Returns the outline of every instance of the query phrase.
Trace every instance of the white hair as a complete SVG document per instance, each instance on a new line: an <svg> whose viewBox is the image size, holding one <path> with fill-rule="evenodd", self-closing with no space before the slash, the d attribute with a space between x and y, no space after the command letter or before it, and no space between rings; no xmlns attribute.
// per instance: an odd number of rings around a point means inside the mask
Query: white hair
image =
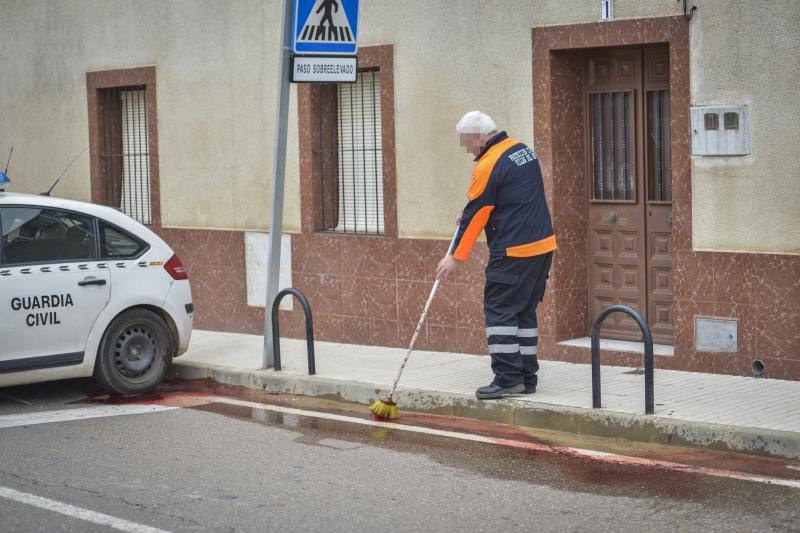
<svg viewBox="0 0 800 533"><path fill-rule="evenodd" d="M484 135L496 130L496 125L492 118L483 112L477 110L466 113L458 122L456 126L456 132L460 134L465 133L478 133Z"/></svg>

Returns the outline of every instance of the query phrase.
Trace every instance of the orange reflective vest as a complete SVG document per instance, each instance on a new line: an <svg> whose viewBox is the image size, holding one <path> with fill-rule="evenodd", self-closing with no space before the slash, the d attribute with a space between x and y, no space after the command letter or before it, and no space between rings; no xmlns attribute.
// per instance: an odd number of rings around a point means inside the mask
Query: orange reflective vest
<svg viewBox="0 0 800 533"><path fill-rule="evenodd" d="M491 139L477 158L467 196L468 202L463 212L457 236L454 257L459 260L467 260L481 231L485 230L491 257L529 257L539 255L555 250L557 246L550 215L545 197L540 165L536 156L529 147L510 138L503 132Z"/></svg>

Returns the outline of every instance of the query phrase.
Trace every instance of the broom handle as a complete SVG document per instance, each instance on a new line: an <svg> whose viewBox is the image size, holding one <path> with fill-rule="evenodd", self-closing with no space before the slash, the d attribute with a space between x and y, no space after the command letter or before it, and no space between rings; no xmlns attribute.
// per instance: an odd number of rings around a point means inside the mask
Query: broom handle
<svg viewBox="0 0 800 533"><path fill-rule="evenodd" d="M399 382L410 355L413 349L435 295L440 284L440 279L437 277L424 308L407 352L401 365L388 397L391 401L395 393ZM459 227L457 226L450 244L447 254L447 256L452 255Z"/></svg>

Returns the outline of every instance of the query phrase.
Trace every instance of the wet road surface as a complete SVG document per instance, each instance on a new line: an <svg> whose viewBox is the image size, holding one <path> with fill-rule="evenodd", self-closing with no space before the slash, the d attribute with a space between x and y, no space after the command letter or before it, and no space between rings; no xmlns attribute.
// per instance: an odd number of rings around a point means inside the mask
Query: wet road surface
<svg viewBox="0 0 800 533"><path fill-rule="evenodd" d="M367 425L365 408L321 400L288 397L201 384L167 384L155 395L124 400L93 397L89 382L75 381L0 390L4 394L32 403L28 406L0 394L0 511L4 531L103 531L109 527L2 496L2 488L121 520L116 525L132 524L172 531L517 531L800 531L800 488L729 478L726 471L789 481L800 479L800 471L789 468L787 462L730 454L576 437L477 422L404 413L402 422L419 430ZM102 409L132 406L174 407L174 409L107 416ZM93 413L97 418L62 420L32 423L62 409L75 415ZM596 456L571 452L576 448L602 451ZM453 436L423 433L427 430L452 432ZM477 436L508 444L472 441ZM320 416L299 414L295 409L319 412ZM621 462L609 452L632 458ZM365 423L346 422L348 416Z"/></svg>

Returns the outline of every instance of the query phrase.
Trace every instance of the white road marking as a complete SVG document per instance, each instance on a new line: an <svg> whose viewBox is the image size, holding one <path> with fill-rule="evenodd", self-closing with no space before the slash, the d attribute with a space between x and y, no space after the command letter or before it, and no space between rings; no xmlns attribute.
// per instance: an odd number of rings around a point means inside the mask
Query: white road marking
<svg viewBox="0 0 800 533"><path fill-rule="evenodd" d="M0 497L54 512L85 521L113 528L122 531L134 533L168 533L164 530L147 526L101 513L78 507L9 488L0 486Z"/></svg>
<svg viewBox="0 0 800 533"><path fill-rule="evenodd" d="M0 416L0 428L6 428L50 423L125 415L144 414L177 409L177 407L157 405L146 405L127 404L123 405L105 405L81 407L50 411L26 412Z"/></svg>
<svg viewBox="0 0 800 533"><path fill-rule="evenodd" d="M578 448L568 448L571 450L581 455L589 457L604 457L615 456L616 454L594 450Z"/></svg>
<svg viewBox="0 0 800 533"><path fill-rule="evenodd" d="M412 432L455 438L477 442L496 443L499 439L477 435L417 426L413 426L377 420L359 418L331 413L313 411L233 399L217 397L209 400L210 401L260 409L287 414L331 420L356 424L402 430ZM553 447L535 444L543 449L550 449Z"/></svg>
<svg viewBox="0 0 800 533"><path fill-rule="evenodd" d="M423 434L453 438L461 440L491 444L530 450L560 453L614 463L652 467L687 473L737 479L747 481L784 486L800 490L800 480L756 476L741 472L703 467L623 455L593 450L519 441L511 439L489 437L467 433L394 423L348 416L259 403L220 397L209 398L209 401L231 404L287 414L331 420L368 426L379 427Z"/></svg>

